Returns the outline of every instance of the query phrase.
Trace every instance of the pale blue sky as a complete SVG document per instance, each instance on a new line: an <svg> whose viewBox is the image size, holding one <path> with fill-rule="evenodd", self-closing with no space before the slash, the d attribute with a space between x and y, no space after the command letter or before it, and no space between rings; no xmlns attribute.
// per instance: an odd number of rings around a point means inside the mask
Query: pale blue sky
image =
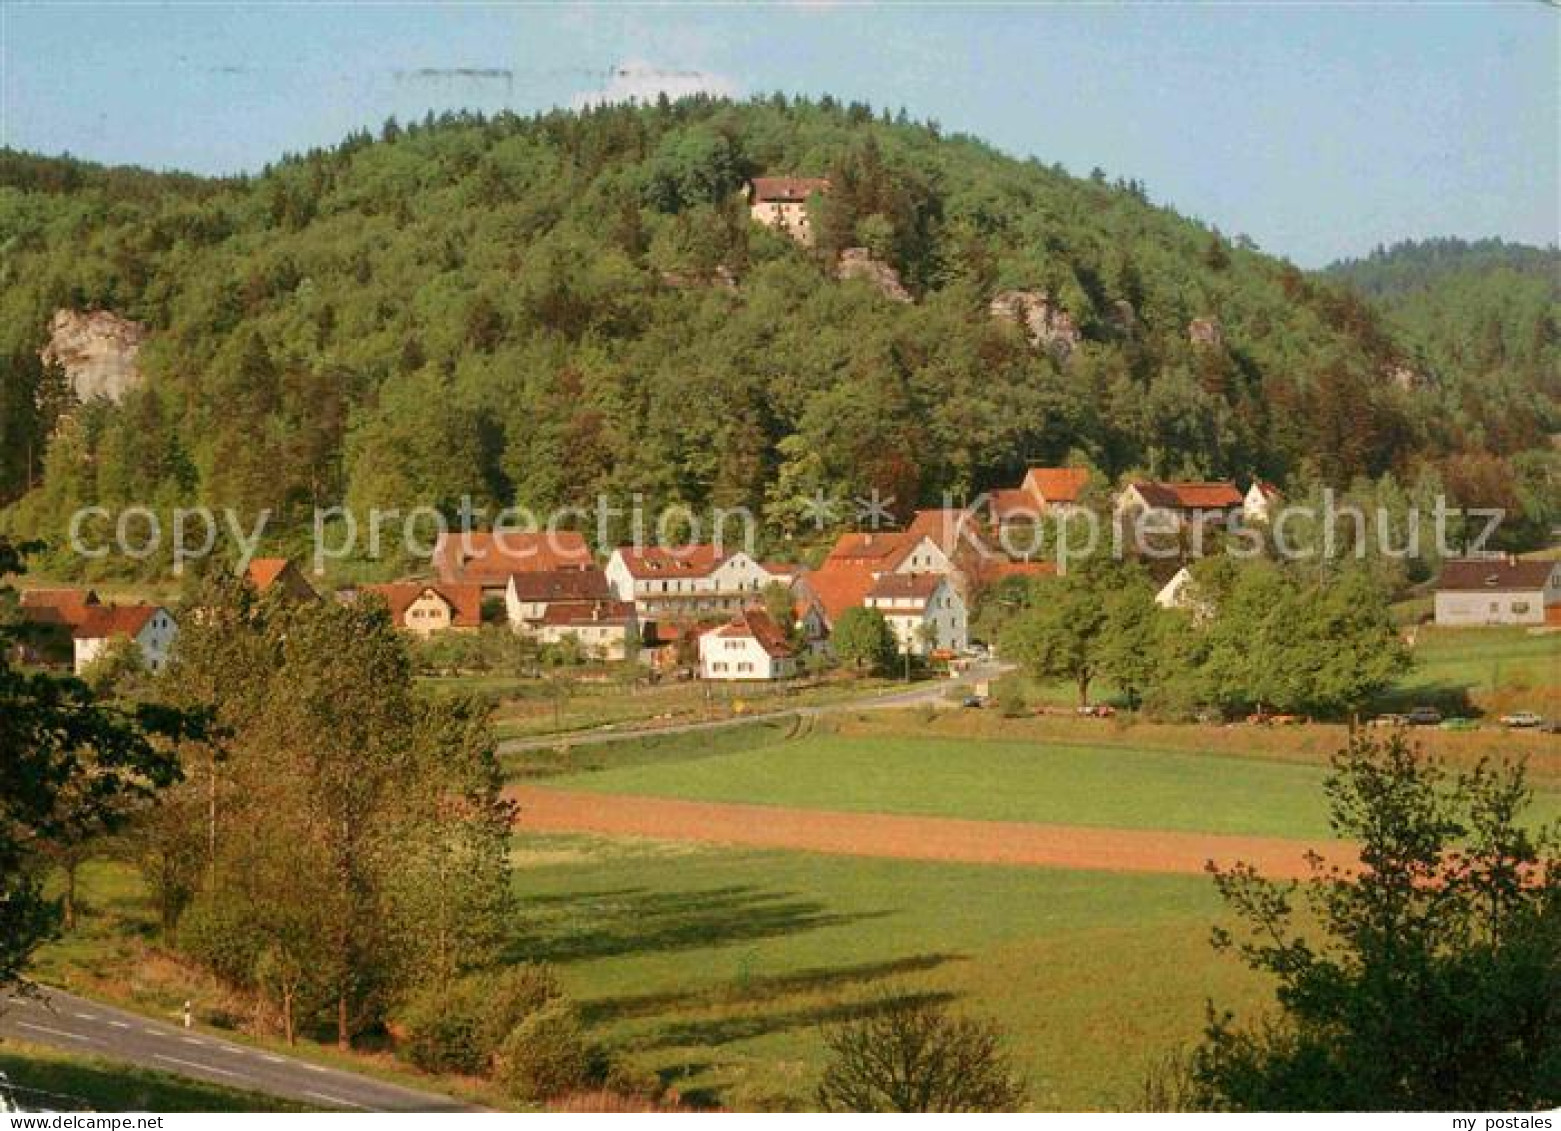
<svg viewBox="0 0 1561 1131"><path fill-rule="evenodd" d="M1401 238L1455 235L1553 243L1558 237L1558 118L1561 12L1540 3L1417 4L857 5L827 2L755 5L279 4L65 4L0 0L0 142L23 149L200 172L252 171L284 152L334 142L352 128L454 107L534 109L574 104L584 97L700 86L740 95L781 90L868 100L982 136L1008 152L1145 181L1152 197L1310 266Z"/></svg>

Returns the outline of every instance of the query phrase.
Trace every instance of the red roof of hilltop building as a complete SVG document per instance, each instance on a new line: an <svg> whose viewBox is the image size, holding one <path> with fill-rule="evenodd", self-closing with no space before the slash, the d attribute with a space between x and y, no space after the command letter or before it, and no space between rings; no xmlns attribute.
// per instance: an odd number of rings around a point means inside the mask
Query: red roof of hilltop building
<svg viewBox="0 0 1561 1131"><path fill-rule="evenodd" d="M830 183L827 178L815 178L788 176L756 177L752 180L752 199L757 202L776 203L803 203L815 192L821 193L829 191Z"/></svg>
<svg viewBox="0 0 1561 1131"><path fill-rule="evenodd" d="M763 609L749 608L736 615L727 623L711 630L711 634L726 638L750 638L756 641L767 654L774 658L792 656L793 650L785 634Z"/></svg>
<svg viewBox="0 0 1561 1131"><path fill-rule="evenodd" d="M85 621L92 610L100 606L100 601L94 590L60 588L25 590L20 593L20 608L23 619L36 625L61 625L73 628Z"/></svg>
<svg viewBox="0 0 1561 1131"><path fill-rule="evenodd" d="M522 602L535 603L606 600L611 596L606 576L602 570L594 566L589 568L575 568L511 574L510 581L517 598Z"/></svg>
<svg viewBox="0 0 1561 1131"><path fill-rule="evenodd" d="M434 569L441 582L505 585L512 574L571 568L588 568L594 565L594 560L583 536L575 531L493 532L458 531L439 534L433 556Z"/></svg>
<svg viewBox="0 0 1561 1131"><path fill-rule="evenodd" d="M100 605L90 608L84 620L76 626L72 634L76 639L103 639L120 636L133 638L139 634L157 613L163 611L160 606L150 605L119 606L115 605Z"/></svg>
<svg viewBox="0 0 1561 1131"><path fill-rule="evenodd" d="M1242 505L1245 495L1230 481L1180 482L1136 481L1132 485L1149 506L1170 509L1223 509Z"/></svg>
<svg viewBox="0 0 1561 1131"><path fill-rule="evenodd" d="M1065 467L1038 467L1028 470L1021 487L1047 504L1069 504L1078 502L1082 492L1089 480L1088 469Z"/></svg>
<svg viewBox="0 0 1561 1131"><path fill-rule="evenodd" d="M478 627L481 623L482 587L475 583L458 584L412 581L362 586L362 592L377 594L387 602L394 625L404 626L407 611L413 603L429 592L434 594L450 608L452 627Z"/></svg>
<svg viewBox="0 0 1561 1131"><path fill-rule="evenodd" d="M1442 591L1531 591L1543 589L1554 571L1561 567L1561 561L1534 559L1486 558L1448 560L1444 563L1436 588Z"/></svg>
<svg viewBox="0 0 1561 1131"><path fill-rule="evenodd" d="M668 577L703 577L714 571L733 554L712 544L691 544L686 546L666 547L655 546L639 547L621 547L618 552L631 576L637 580Z"/></svg>

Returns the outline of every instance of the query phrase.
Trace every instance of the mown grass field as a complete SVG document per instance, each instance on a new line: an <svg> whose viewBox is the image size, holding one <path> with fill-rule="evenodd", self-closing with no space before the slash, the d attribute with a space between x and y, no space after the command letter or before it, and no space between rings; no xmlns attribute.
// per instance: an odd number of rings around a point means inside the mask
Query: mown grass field
<svg viewBox="0 0 1561 1131"><path fill-rule="evenodd" d="M1161 829L1304 838L1329 835L1322 786L1326 770L1319 764L1138 747L1130 730L1122 738L1085 745L1053 740L1025 741L976 740L966 737L820 734L776 745L678 761L645 762L567 775L555 781L562 786L608 792L837 810L1140 829ZM1537 792L1533 813L1537 821L1561 817L1561 792ZM1264 733L1249 731L1256 744Z"/></svg>
<svg viewBox="0 0 1561 1131"><path fill-rule="evenodd" d="M1207 936L1222 913L1209 879L917 863L522 833L517 840L518 888L523 902L515 955L553 961L601 1037L696 1100L746 1107L788 1096L805 1104L822 1059L821 1026L852 1015L877 994L929 995L998 1020L1010 1034L1010 1049L1030 1084L1032 1104L1046 1108L1133 1107L1146 1066L1157 1054L1198 1038L1206 998L1247 1010L1260 1007L1264 986L1236 962L1213 954Z"/></svg>
<svg viewBox="0 0 1561 1131"><path fill-rule="evenodd" d="M80 1104L93 1111L179 1113L202 1112L301 1112L313 1109L262 1094L236 1090L172 1074L138 1068L121 1062L67 1053L9 1039L0 1045L0 1069L19 1090L24 1103L49 1110L81 1110Z"/></svg>
<svg viewBox="0 0 1561 1131"><path fill-rule="evenodd" d="M1417 630L1413 650L1414 666L1395 689L1394 699L1401 701L1456 702L1461 696L1477 707L1497 712L1526 708L1550 715L1561 714L1561 632L1536 633L1522 628L1502 627L1470 629L1450 629L1425 626Z"/></svg>

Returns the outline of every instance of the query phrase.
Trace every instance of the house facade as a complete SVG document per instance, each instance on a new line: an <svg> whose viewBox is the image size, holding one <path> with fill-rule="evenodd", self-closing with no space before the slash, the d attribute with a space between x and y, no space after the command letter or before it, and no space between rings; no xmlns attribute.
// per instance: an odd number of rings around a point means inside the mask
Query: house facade
<svg viewBox="0 0 1561 1131"><path fill-rule="evenodd" d="M1561 561L1523 560L1511 558L1452 559L1443 564L1434 599L1435 623L1440 626L1459 627L1498 625L1561 625Z"/></svg>
<svg viewBox="0 0 1561 1131"><path fill-rule="evenodd" d="M438 535L433 555L434 570L439 583L449 585L478 584L485 598L504 598L511 574L594 568L595 561L582 535L575 531L549 530L532 532L512 531L480 532L459 530Z"/></svg>
<svg viewBox="0 0 1561 1131"><path fill-rule="evenodd" d="M640 620L701 620L737 613L755 600L764 586L777 579L743 550L730 551L712 544L694 544L680 547L620 547L610 556L604 574L616 599L633 603Z"/></svg>
<svg viewBox="0 0 1561 1131"><path fill-rule="evenodd" d="M714 681L768 681L790 678L797 673L797 658L785 634L762 609L748 608L734 615L731 620L702 634L699 639L700 669L702 678Z"/></svg>
<svg viewBox="0 0 1561 1131"><path fill-rule="evenodd" d="M549 606L538 619L526 623L525 631L542 644L560 645L571 638L593 659L609 662L621 662L637 656L639 643L639 623L633 603L606 599L601 601L556 603Z"/></svg>
<svg viewBox="0 0 1561 1131"><path fill-rule="evenodd" d="M828 192L830 184L826 178L792 177L756 177L750 182L748 193L750 216L754 221L776 230L805 245L812 245L814 237L808 205L810 197Z"/></svg>
<svg viewBox="0 0 1561 1131"><path fill-rule="evenodd" d="M894 574L880 575L865 595L864 606L881 612L893 633L902 653L925 656L937 653L956 654L965 650L968 644L967 606L947 577L934 574Z"/></svg>
<svg viewBox="0 0 1561 1131"><path fill-rule="evenodd" d="M386 602L395 626L421 637L447 631L475 631L481 626L482 616L481 611L485 593L483 587L475 583L456 584L439 582L412 581L363 586L361 592L378 595Z"/></svg>
<svg viewBox="0 0 1561 1131"><path fill-rule="evenodd" d="M74 671L79 675L117 641L132 640L140 651L143 662L149 671L158 672L165 667L177 636L178 626L170 612L161 606L149 605L126 606L97 605L90 608L84 618L72 631Z"/></svg>

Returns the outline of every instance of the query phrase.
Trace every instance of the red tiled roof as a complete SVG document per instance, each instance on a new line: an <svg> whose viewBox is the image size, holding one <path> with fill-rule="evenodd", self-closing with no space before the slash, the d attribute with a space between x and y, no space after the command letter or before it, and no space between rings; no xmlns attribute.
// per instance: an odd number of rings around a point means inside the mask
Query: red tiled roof
<svg viewBox="0 0 1561 1131"><path fill-rule="evenodd" d="M844 562L870 562L880 569L890 569L901 560L921 538L906 531L848 532L840 536L825 560L825 565Z"/></svg>
<svg viewBox="0 0 1561 1131"><path fill-rule="evenodd" d="M404 627L406 614L410 606L426 593L433 592L451 609L451 627L478 627L481 623L482 586L476 583L455 584L442 582L411 581L362 586L363 591L380 595L386 602L395 625Z"/></svg>
<svg viewBox="0 0 1561 1131"><path fill-rule="evenodd" d="M1275 500L1282 498L1282 492L1274 485L1268 482L1260 480L1255 480L1253 484L1266 499Z"/></svg>
<svg viewBox="0 0 1561 1131"><path fill-rule="evenodd" d="M1082 489L1088 484L1089 474L1087 469L1064 467L1038 467L1029 469L1020 488L1029 492L1039 501L1049 504L1078 502Z"/></svg>
<svg viewBox="0 0 1561 1131"><path fill-rule="evenodd" d="M633 603L613 600L567 602L550 604L536 623L547 625L620 624L632 622L635 618L635 607Z"/></svg>
<svg viewBox="0 0 1561 1131"><path fill-rule="evenodd" d="M632 577L639 579L674 577L703 577L711 573L730 557L731 553L723 549L719 553L713 544L691 544L677 547L620 547L619 552Z"/></svg>
<svg viewBox="0 0 1561 1131"><path fill-rule="evenodd" d="M1051 562L1017 561L994 559L982 566L980 581L984 584L993 584L1014 577L1041 577L1054 576L1057 572L1056 565Z"/></svg>
<svg viewBox="0 0 1561 1131"><path fill-rule="evenodd" d="M711 630L713 634L729 638L741 637L752 638L772 657L785 657L793 654L793 650L785 634L764 610L757 608L749 608L736 615L726 624Z"/></svg>
<svg viewBox="0 0 1561 1131"><path fill-rule="evenodd" d="M1553 571L1561 567L1561 562L1538 559L1477 558L1448 560L1444 564L1436 586L1439 591L1532 591L1544 588Z"/></svg>
<svg viewBox="0 0 1561 1131"><path fill-rule="evenodd" d="M593 566L585 569L563 569L511 574L510 582L518 599L524 602L591 601L608 599L611 595L606 576L600 568Z"/></svg>
<svg viewBox="0 0 1561 1131"><path fill-rule="evenodd" d="M869 600L890 599L914 599L925 601L931 598L944 579L939 575L923 573L907 574L883 574L876 580L866 595Z"/></svg>
<svg viewBox="0 0 1561 1131"><path fill-rule="evenodd" d="M850 560L825 562L822 567L811 572L799 582L799 586L815 597L830 622L835 622L847 609L861 606L875 579L875 563Z"/></svg>
<svg viewBox="0 0 1561 1131"><path fill-rule="evenodd" d="M752 181L752 199L761 202L788 203L802 203L815 192L827 192L830 186L829 179L789 176L755 177Z"/></svg>
<svg viewBox="0 0 1561 1131"><path fill-rule="evenodd" d="M289 561L285 558L257 558L250 561L245 578L258 590L263 591L276 581L277 577L288 567Z"/></svg>
<svg viewBox="0 0 1561 1131"><path fill-rule="evenodd" d="M506 584L512 574L571 568L588 568L595 563L582 535L573 531L539 531L464 532L458 531L439 535L433 555L434 568L440 580L447 583L478 583L491 586Z"/></svg>
<svg viewBox="0 0 1561 1131"><path fill-rule="evenodd" d="M1240 506L1245 496L1230 481L1188 482L1171 482L1139 481L1131 484L1149 506L1170 509L1219 509Z"/></svg>
<svg viewBox="0 0 1561 1131"><path fill-rule="evenodd" d="M99 607L100 601L95 591L79 589L36 589L21 591L20 596L20 607L22 618L30 623L38 625L61 625L73 628L84 622L92 609Z"/></svg>
<svg viewBox="0 0 1561 1131"><path fill-rule="evenodd" d="M982 551L986 548L980 536L980 523L973 511L966 508L937 508L916 511L905 532L915 541L925 537L936 545L951 559L955 558L963 546Z"/></svg>
<svg viewBox="0 0 1561 1131"><path fill-rule="evenodd" d="M101 639L119 636L134 637L142 631L153 616L162 610L160 606L150 605L119 606L115 605L97 605L88 609L86 617L75 628L72 634L75 639Z"/></svg>
<svg viewBox="0 0 1561 1131"><path fill-rule="evenodd" d="M1042 509L1041 503L1027 490L1022 487L993 490L990 494L989 508L993 519L999 522L1014 518L1036 519L1040 516Z"/></svg>

